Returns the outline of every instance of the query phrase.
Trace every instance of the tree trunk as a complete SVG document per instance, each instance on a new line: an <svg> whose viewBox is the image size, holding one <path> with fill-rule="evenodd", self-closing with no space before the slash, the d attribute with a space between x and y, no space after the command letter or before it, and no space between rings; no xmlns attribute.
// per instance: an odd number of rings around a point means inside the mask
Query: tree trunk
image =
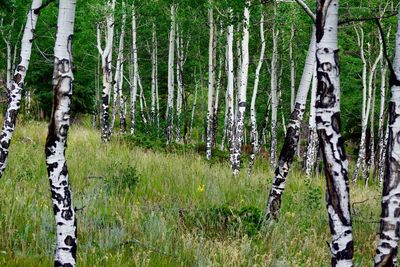
<svg viewBox="0 0 400 267"><path fill-rule="evenodd" d="M313 77L315 64L315 47L316 43L315 32L315 27L313 27L311 38L300 84L296 95L295 108L291 114L288 126L287 133L285 137L285 141L280 154L278 164L275 170L275 174L271 190L269 196L266 211L266 218L267 220L271 218L278 219L282 198L286 183L286 179L289 171L290 166L296 153L297 146L299 141L300 128L304 113L311 81Z"/></svg>
<svg viewBox="0 0 400 267"><path fill-rule="evenodd" d="M213 15L213 9L209 7L208 13L209 25L210 29L209 38L209 60L208 65L209 69L208 82L208 101L207 124L206 148L206 153L207 161L211 159L212 150L213 132L214 103L215 93L215 64L216 58L215 35L215 27Z"/></svg>
<svg viewBox="0 0 400 267"><path fill-rule="evenodd" d="M260 32L261 50L258 63L255 74L255 78L250 110L250 118L251 126L250 133L252 148L249 165L248 174L250 175L252 169L255 161L255 157L259 150L259 140L257 127L256 112L256 100L258 92L260 74L264 59L265 55L266 45L265 41L264 24L264 14L262 12L260 22Z"/></svg>
<svg viewBox="0 0 400 267"><path fill-rule="evenodd" d="M196 79L195 86L195 92L192 111L191 117L190 128L190 139L192 139L193 128L195 113L197 105L198 88L198 82Z"/></svg>
<svg viewBox="0 0 400 267"><path fill-rule="evenodd" d="M379 126L378 127L378 153L377 158L378 160L377 165L377 169L379 180L380 182L381 180L381 173L383 174L382 168L384 168L384 164L383 157L385 149L384 148L384 144L385 138L384 134L385 114L386 91L386 79L387 65L384 58L382 56L380 67L381 77L380 100ZM379 34L380 49L383 51L383 45L382 38Z"/></svg>
<svg viewBox="0 0 400 267"><path fill-rule="evenodd" d="M137 37L136 13L134 4L132 6L132 59L132 63L130 69L130 78L131 82L130 89L130 117L131 121L130 130L131 135L135 134L136 126L136 107L138 87L138 70Z"/></svg>
<svg viewBox="0 0 400 267"><path fill-rule="evenodd" d="M317 89L317 85L318 79L317 81L316 64L314 67L314 72L312 86L311 95L310 108L309 123L308 142L306 158L306 174L309 179L313 172L318 151L318 138L316 128L316 110L315 106Z"/></svg>
<svg viewBox="0 0 400 267"><path fill-rule="evenodd" d="M278 94L277 90L278 82L277 66L278 54L278 46L279 30L276 30L274 25L272 30L273 36L273 51L271 63L271 135L270 158L270 164L275 169L276 159L277 136L276 129L277 121L278 99Z"/></svg>
<svg viewBox="0 0 400 267"><path fill-rule="evenodd" d="M21 42L20 62L15 69L9 92L7 107L0 136L0 178L3 174L8 160L9 148L14 131L21 101L25 78L26 76L30 61L33 39L40 10L42 6L42 0L33 0L27 15L27 20Z"/></svg>
<svg viewBox="0 0 400 267"><path fill-rule="evenodd" d="M171 143L173 139L173 131L174 113L173 108L174 110L174 60L175 54L176 22L176 6L171 4L171 26L169 36L169 45L168 68L168 96L166 116L165 116L167 124L166 135L167 140L167 144Z"/></svg>
<svg viewBox="0 0 400 267"><path fill-rule="evenodd" d="M355 169L353 175L353 182L357 181L359 170L360 168L363 176L366 178L366 138L368 123L367 102L369 103L370 98L367 99L367 65L364 53L364 32L362 28L360 28L360 35L355 27L359 46L361 58L363 63L362 74L362 83L363 87L362 92L363 96L362 109L362 123L361 136L359 152L357 161Z"/></svg>
<svg viewBox="0 0 400 267"><path fill-rule="evenodd" d="M246 99L248 78L249 56L249 26L250 14L249 10L250 2L246 1L244 10L243 29L243 35L241 43L241 53L242 57L241 68L238 92L237 101L238 99L238 106L236 112L236 118L234 134L235 137L233 146L234 148L232 155L231 153L232 170L234 175L238 174L240 169L241 153L241 147L243 142L244 132L245 115L246 105Z"/></svg>
<svg viewBox="0 0 400 267"><path fill-rule="evenodd" d="M348 163L344 148L344 141L341 136L340 131L340 80L338 56L338 34L337 36L338 24L339 1L335 0L329 1L317 0L317 18L316 22L317 52L316 50L318 84L316 102L316 112L317 130L325 166L326 186L327 184L326 198L331 236L330 248L332 259L332 266L354 266L352 261L354 246L353 246L351 213L350 208L350 200L348 184Z"/></svg>
<svg viewBox="0 0 400 267"><path fill-rule="evenodd" d="M397 260L398 242L400 238L400 215L399 208L400 196L398 192L400 191L400 154L397 152L400 151L400 141L398 137L400 134L400 49L400 15L398 15L398 25L396 39L394 62L389 83L391 90L391 99L388 104L389 116L388 138L387 147L386 168L384 178L382 200L382 209L380 225L380 239L377 247L375 259L375 266L397 266Z"/></svg>
<svg viewBox="0 0 400 267"><path fill-rule="evenodd" d="M176 142L180 142L181 136L181 123L182 119L181 117L182 111L182 107L184 95L183 80L183 61L184 63L183 54L183 47L181 35L177 25L177 35L176 39L177 53L177 66L176 70L177 78L177 91L176 112L176 129L175 134L176 134L175 138Z"/></svg>
<svg viewBox="0 0 400 267"><path fill-rule="evenodd" d="M228 145L232 155L234 147L234 132L235 122L234 99L234 62L233 45L234 31L234 27L232 24L227 26L227 44L226 51L227 73L227 79L226 102L226 116L227 120L226 133L228 141ZM228 12L231 19L232 17L232 11L230 8ZM233 165L232 158L230 156L231 164Z"/></svg>
<svg viewBox="0 0 400 267"><path fill-rule="evenodd" d="M69 182L69 176L66 161L65 154L68 131L70 123L70 108L72 92L73 73L72 52L72 39L74 27L76 0L59 0L59 9L56 42L54 52L54 57L53 88L54 98L52 114L49 127L45 150L47 168L50 184L56 228L56 236L57 240L55 253L54 266L76 266L76 261L77 242L76 235L76 223L75 212L72 202L72 195Z"/></svg>
<svg viewBox="0 0 400 267"><path fill-rule="evenodd" d="M291 33L289 45L289 50L291 75L291 99L291 111L292 113L295 107L295 80L296 76L295 67L294 55L293 48L294 30L294 26L292 23L291 28Z"/></svg>
<svg viewBox="0 0 400 267"><path fill-rule="evenodd" d="M114 86L114 94L113 103L112 118L110 127L110 131L112 134L115 123L116 115L117 115L118 107L120 107L120 111L122 109L121 100L123 98L122 93L123 72L124 56L124 47L125 27L126 19L125 8L125 4L126 3L122 2L122 22L119 43L116 70L115 74L113 88Z"/></svg>
<svg viewBox="0 0 400 267"><path fill-rule="evenodd" d="M108 142L110 137L109 122L109 107L110 93L112 85L112 79L111 66L113 45L114 33L114 20L115 0L107 2L108 7L112 10L108 16L107 14L106 22L107 26L106 33L106 42L104 50L101 47L101 30L99 24L97 27L97 43L98 49L102 59L103 81L102 104L102 126L101 124L102 131L102 135L101 137L103 142Z"/></svg>
<svg viewBox="0 0 400 267"><path fill-rule="evenodd" d="M156 59L157 55L156 54L156 48L157 42L156 29L155 25L153 22L152 31L152 57L151 55L152 63L152 73L151 94L151 114L150 118L152 123L154 124L156 115L155 116L156 110L156 89L157 83L156 70L157 66Z"/></svg>

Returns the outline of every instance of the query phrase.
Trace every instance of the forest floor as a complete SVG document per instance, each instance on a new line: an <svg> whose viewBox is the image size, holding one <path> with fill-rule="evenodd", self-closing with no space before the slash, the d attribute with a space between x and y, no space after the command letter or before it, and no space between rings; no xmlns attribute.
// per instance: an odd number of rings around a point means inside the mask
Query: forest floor
<svg viewBox="0 0 400 267"><path fill-rule="evenodd" d="M78 230L78 266L330 266L330 257L327 243L330 238L324 199L325 183L323 176L313 178L308 184L303 173L295 169L290 174L284 198L280 221L264 225L260 224L273 175L266 163L259 160L252 175L248 178L245 170L239 177L232 177L228 163L207 163L203 156L194 152L164 153L135 146L126 141L114 140L106 145L101 143L99 134L96 130L82 126L73 126L70 131L67 156L74 201L77 208ZM19 123L10 150L10 161L6 172L0 182L0 266L53 266L52 260L55 238L52 208L44 156L44 144L48 128L43 122ZM381 189L376 185L370 185L367 189L361 181L356 185L351 185L351 197L354 218L355 266L371 266L377 239Z"/></svg>

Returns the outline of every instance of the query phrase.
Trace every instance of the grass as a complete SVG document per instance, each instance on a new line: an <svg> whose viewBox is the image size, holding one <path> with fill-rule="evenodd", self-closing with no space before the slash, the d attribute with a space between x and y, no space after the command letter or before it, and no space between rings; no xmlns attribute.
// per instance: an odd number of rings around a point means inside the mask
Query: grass
<svg viewBox="0 0 400 267"><path fill-rule="evenodd" d="M145 149L119 139L105 145L101 143L99 133L89 127L73 126L70 133L67 155L75 206L77 207L78 231L78 266L330 266L330 257L327 243L330 238L324 199L325 185L323 177L315 178L309 183L305 182L304 174L296 169L291 172L284 197L280 222L267 225L259 224L273 176L266 163L259 160L251 177L247 178L244 170L239 177L232 177L229 167L226 163L207 163L202 155L191 152L169 153ZM0 182L0 266L52 266L55 234L49 189L44 156L44 144L46 133L46 124L37 122L19 124L11 146L10 161L6 172ZM380 209L380 188L374 185L367 188L360 183L351 187L352 202L368 201L354 205L355 266L367 266L371 264L377 240L378 224Z"/></svg>

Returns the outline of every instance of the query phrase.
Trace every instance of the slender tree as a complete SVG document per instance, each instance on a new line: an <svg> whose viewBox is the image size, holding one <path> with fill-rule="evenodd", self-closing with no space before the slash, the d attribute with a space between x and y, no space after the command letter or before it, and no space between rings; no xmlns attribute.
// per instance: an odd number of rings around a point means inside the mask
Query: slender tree
<svg viewBox="0 0 400 267"><path fill-rule="evenodd" d="M325 165L325 172L327 188L326 193L326 198L331 236L330 248L332 259L332 266L353 266L353 251L352 224L350 206L350 200L348 184L348 163L344 148L344 142L340 133L340 77L338 57L338 26L339 4L338 0L327 1L321 0L317 0L316 37L317 45L316 52L318 84L316 102L316 112L317 130L322 151L322 155Z"/></svg>
<svg viewBox="0 0 400 267"><path fill-rule="evenodd" d="M168 95L166 115L165 116L167 124L166 135L168 145L172 142L173 136L174 111L173 113L174 105L174 61L175 55L176 21L176 7L173 3L171 6L171 25L169 35L169 44L168 67Z"/></svg>
<svg viewBox="0 0 400 267"><path fill-rule="evenodd" d="M261 49L258 63L255 74L255 78L253 92L251 102L250 111L250 115L251 127L250 134L252 146L252 151L251 151L249 167L248 173L250 174L255 160L255 156L258 152L259 148L259 140L257 127L256 114L256 99L257 97L261 70L265 56L266 45L265 41L264 24L264 14L262 12L260 22L260 33Z"/></svg>
<svg viewBox="0 0 400 267"><path fill-rule="evenodd" d="M242 57L241 68L238 92L237 101L236 120L234 134L233 152L231 155L231 159L233 174L238 174L240 169L241 151L241 147L243 142L246 105L248 76L249 58L249 36L250 10L249 12L250 1L246 1L245 3L243 25L243 36L241 42L241 53Z"/></svg>
<svg viewBox="0 0 400 267"><path fill-rule="evenodd" d="M210 31L209 36L209 56L208 69L209 67L208 76L208 101L207 124L206 149L206 156L209 161L211 159L213 138L213 125L215 97L215 72L216 52L216 48L215 25L214 20L213 9L209 7L208 14L208 18Z"/></svg>
<svg viewBox="0 0 400 267"><path fill-rule="evenodd" d="M398 22L393 66L391 65L387 55L385 55L390 67L390 79L389 83L391 90L391 98L388 105L389 118L388 125L387 155L385 164L386 166L383 183L382 206L382 210L380 224L380 239L377 247L375 259L375 266L397 266L397 262L398 242L400 238L400 214L399 210L400 196L398 192L400 191L400 155L398 152L400 149L400 141L398 137L400 134L400 49L400 11L398 17Z"/></svg>
<svg viewBox="0 0 400 267"><path fill-rule="evenodd" d="M76 266L76 260L77 242L76 235L76 223L75 212L72 202L72 195L70 187L69 178L65 155L66 144L70 122L70 108L72 92L72 85L74 78L73 74L72 51L72 39L74 27L76 0L60 0L58 17L56 41L54 53L53 91L54 95L53 108L46 143L45 151L47 168L50 184L54 215L56 226L56 236L57 240L55 254L54 266Z"/></svg>
<svg viewBox="0 0 400 267"><path fill-rule="evenodd" d="M275 23L272 30L273 38L273 47L271 63L271 122L271 135L270 158L270 163L273 168L275 167L276 161L277 134L276 128L277 124L278 101L278 48L279 30L276 30ZM276 7L274 7L274 12L276 15Z"/></svg>
<svg viewBox="0 0 400 267"><path fill-rule="evenodd" d="M266 216L267 220L271 218L278 219L278 217L282 199L282 195L285 189L286 181L290 166L296 153L297 145L299 141L300 127L304 115L306 103L311 81L314 73L315 61L315 52L316 42L315 27L313 26L311 37L302 77L299 86L296 97L295 108L291 114L288 126L284 144L282 148L277 166L275 170L275 174L271 190L269 196L266 211Z"/></svg>
<svg viewBox="0 0 400 267"><path fill-rule="evenodd" d="M122 2L122 17L121 32L120 34L116 68L113 87L113 103L112 116L110 128L110 132L112 132L114 127L115 122L118 109L119 106L121 110L121 99L124 97L121 95L122 91L123 74L124 56L124 49L125 27L126 19L125 6L125 2Z"/></svg>
<svg viewBox="0 0 400 267"><path fill-rule="evenodd" d="M132 135L135 133L136 123L136 106L138 86L138 70L137 37L136 14L135 1L132 5L132 51L132 63L130 69L130 78L131 82L130 89L130 120L131 118L130 132Z"/></svg>
<svg viewBox="0 0 400 267"><path fill-rule="evenodd" d="M20 108L20 104L22 96L22 92L27 71L29 66L32 48L32 43L34 39L34 35L39 14L42 7L42 0L33 0L27 15L27 18L21 42L20 60L15 69L13 77L11 81L8 97L7 109L5 114L2 128L0 136L0 178L3 174L7 163L10 144L15 127L18 113Z"/></svg>
<svg viewBox="0 0 400 267"><path fill-rule="evenodd" d="M112 1L108 1L107 6L109 10L106 20L106 40L105 47L106 48L102 49L102 36L101 32L100 25L97 25L97 47L99 52L101 56L102 63L103 79L102 104L102 124L101 122L102 133L101 137L104 142L108 141L110 137L109 122L109 107L110 95L112 84L112 74L111 67L113 47L114 33L114 20L115 0L110 0Z"/></svg>

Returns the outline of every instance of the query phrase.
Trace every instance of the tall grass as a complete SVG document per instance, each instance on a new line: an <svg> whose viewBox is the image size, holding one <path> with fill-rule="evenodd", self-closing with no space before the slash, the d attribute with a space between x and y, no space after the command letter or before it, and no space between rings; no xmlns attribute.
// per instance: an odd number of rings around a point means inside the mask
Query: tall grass
<svg viewBox="0 0 400 267"><path fill-rule="evenodd" d="M73 126L70 132L67 156L78 221L78 266L330 266L330 257L327 242L330 238L324 199L325 183L323 177L315 178L307 184L303 173L296 169L290 173L279 222L266 225L258 224L262 216L272 177L266 163L259 160L251 177L246 177L245 170L239 177L232 177L228 164L218 163L208 164L202 155L191 153L163 153L137 147L126 141L115 140L108 144L101 144L99 133L87 127ZM55 235L52 210L44 156L44 143L46 135L46 125L42 123L28 123L18 126L11 148L8 168L0 183L0 266L52 266ZM380 200L380 190L376 185L365 189L365 185L352 185L351 192L354 211L355 262L357 266L368 266L372 261L378 228Z"/></svg>

